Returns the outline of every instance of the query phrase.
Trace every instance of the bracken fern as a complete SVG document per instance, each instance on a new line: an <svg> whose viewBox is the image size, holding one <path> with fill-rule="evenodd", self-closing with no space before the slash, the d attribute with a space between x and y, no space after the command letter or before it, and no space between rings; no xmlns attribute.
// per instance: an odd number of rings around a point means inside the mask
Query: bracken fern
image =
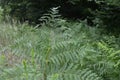
<svg viewBox="0 0 120 80"><path fill-rule="evenodd" d="M120 78L119 73L120 75L119 67L120 65L119 60L120 62L119 53L120 52L118 49L114 48L107 43L103 37L107 35L100 35L99 30L98 28L93 28L89 27L84 23L86 22L77 22L73 24L66 22L65 26L64 24L65 30L63 31L62 27L56 27L56 28L48 26L50 24L46 25L42 25L42 27L38 28L34 27L36 28L31 27L27 24L16 24L12 25L4 24L4 27L0 26L1 33L4 33L4 35L0 35L0 40L4 40L4 44L1 43L2 47L1 46L1 51L3 54L0 58L4 61L7 57L4 56L4 47L6 51L7 50L12 53L8 53L16 56L11 58L15 59L20 61L18 62L11 62L12 66L7 65L7 66L2 63L1 62L0 69L0 80L119 80ZM57 26L57 24L54 24L55 20L52 24L51 22L50 25Z"/></svg>

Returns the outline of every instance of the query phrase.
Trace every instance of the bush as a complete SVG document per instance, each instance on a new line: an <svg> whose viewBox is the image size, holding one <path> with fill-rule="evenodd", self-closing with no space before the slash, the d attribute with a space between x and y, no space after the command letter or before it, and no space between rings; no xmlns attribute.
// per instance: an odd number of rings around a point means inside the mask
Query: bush
<svg viewBox="0 0 120 80"><path fill-rule="evenodd" d="M120 28L119 29L120 25L119 27L120 23L119 20L120 22L120 13L119 15L120 11L120 1L118 0L106 0L100 3L101 7L100 10L98 10L95 14L97 18L101 19L104 25L106 25L105 30L106 30L111 33L118 34L119 34Z"/></svg>

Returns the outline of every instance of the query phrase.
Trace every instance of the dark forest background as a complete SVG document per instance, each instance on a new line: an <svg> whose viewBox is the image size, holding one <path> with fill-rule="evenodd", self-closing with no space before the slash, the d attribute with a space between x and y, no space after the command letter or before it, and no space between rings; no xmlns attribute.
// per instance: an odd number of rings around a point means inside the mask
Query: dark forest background
<svg viewBox="0 0 120 80"><path fill-rule="evenodd" d="M120 23L120 0L16 0L1 0L1 4L3 9L4 9L4 15L9 15L13 18L18 19L21 21L29 21L29 23L32 23L37 24L41 22L39 20L43 14L48 12L52 7L58 7L59 5L59 12L62 16L62 17L66 18L70 20L78 20L78 19L82 20L87 19L87 23L90 25L92 25L97 24L94 21L96 18L102 21L104 25L108 26L105 28L109 31L120 31L119 27Z"/></svg>

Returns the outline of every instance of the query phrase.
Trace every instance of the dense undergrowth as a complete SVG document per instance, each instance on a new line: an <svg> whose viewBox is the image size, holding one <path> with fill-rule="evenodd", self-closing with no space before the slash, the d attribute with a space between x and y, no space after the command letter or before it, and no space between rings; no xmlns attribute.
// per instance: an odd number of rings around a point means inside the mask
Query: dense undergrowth
<svg viewBox="0 0 120 80"><path fill-rule="evenodd" d="M120 49L119 42L120 38L116 38L113 36L109 36L105 34L102 34L102 30L99 29L94 27L90 27L85 24L85 22L77 22L71 23L64 20L60 27L50 27L43 25L39 28L31 27L26 23L22 24L15 22L11 25L10 23L3 23L3 21L0 25L0 76L0 80L119 80L120 78L120 52L119 47Z"/></svg>
<svg viewBox="0 0 120 80"><path fill-rule="evenodd" d="M120 45L119 40L120 42L120 36L116 37L112 35L108 35L104 34L102 29L95 27L91 27L87 25L85 21L77 22L68 22L67 20L59 19L61 18L55 19L53 15L52 19L48 20L49 21L44 21L44 16L40 19L43 20L43 24L38 28L39 25L35 27L33 27L25 23L22 24L13 20L12 24L8 22L1 22L0 25L0 80L119 80L120 78Z"/></svg>

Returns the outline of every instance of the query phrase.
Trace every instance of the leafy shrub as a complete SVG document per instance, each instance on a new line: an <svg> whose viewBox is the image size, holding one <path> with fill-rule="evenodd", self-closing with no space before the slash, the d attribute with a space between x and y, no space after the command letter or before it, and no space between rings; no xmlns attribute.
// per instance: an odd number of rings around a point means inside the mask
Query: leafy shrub
<svg viewBox="0 0 120 80"><path fill-rule="evenodd" d="M95 13L96 17L103 21L103 24L106 25L105 30L109 31L108 32L116 35L119 34L120 28L119 29L120 22L119 24L120 18L120 13L119 15L120 11L120 1L118 0L102 0L104 1L100 0L96 0L98 1L102 1L100 4L101 7L100 10L99 10Z"/></svg>

